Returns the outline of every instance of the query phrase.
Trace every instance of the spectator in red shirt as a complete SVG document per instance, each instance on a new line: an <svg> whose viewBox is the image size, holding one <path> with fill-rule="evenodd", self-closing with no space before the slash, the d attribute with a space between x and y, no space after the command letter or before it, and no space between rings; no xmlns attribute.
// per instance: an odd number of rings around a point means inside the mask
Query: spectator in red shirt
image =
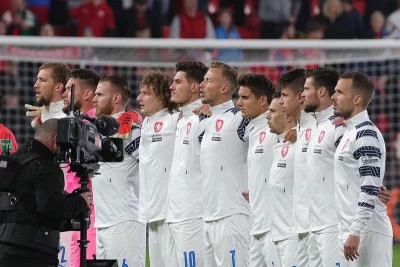
<svg viewBox="0 0 400 267"><path fill-rule="evenodd" d="M38 35L39 25L37 19L34 13L27 8L25 0L12 0L11 5L11 9L6 11L3 15L2 19L6 24L8 28L7 34L11 35Z"/></svg>
<svg viewBox="0 0 400 267"><path fill-rule="evenodd" d="M184 11L174 17L171 24L170 38L193 38L197 39L210 38L215 38L215 33L213 25L211 19L207 16L202 13L198 10L198 4L197 0L184 0Z"/></svg>
<svg viewBox="0 0 400 267"><path fill-rule="evenodd" d="M113 32L115 27L114 15L112 10L107 3L102 0L90 0L83 3L75 8L72 9L70 13L71 17L77 20L77 36L96 37L109 37L113 36Z"/></svg>

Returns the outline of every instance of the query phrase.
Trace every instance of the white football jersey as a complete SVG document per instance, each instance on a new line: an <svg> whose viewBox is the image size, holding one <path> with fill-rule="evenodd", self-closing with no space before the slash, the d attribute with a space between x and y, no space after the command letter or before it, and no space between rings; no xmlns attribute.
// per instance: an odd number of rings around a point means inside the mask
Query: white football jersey
<svg viewBox="0 0 400 267"><path fill-rule="evenodd" d="M204 130L203 126L206 116L202 115L195 115L192 111L196 108L201 105L201 101L199 100L179 109L181 116L177 124L173 161L170 174L168 193L168 204L167 222L180 222L193 219L202 219L204 215L203 182L203 178L201 173L200 162L201 135Z"/></svg>
<svg viewBox="0 0 400 267"><path fill-rule="evenodd" d="M252 219L252 227L251 234L254 235L265 233L271 230L271 195L268 187L268 183L273 157L273 146L277 144L277 136L270 132L267 119L265 114L264 114L252 120L253 128L249 135L248 168L249 197Z"/></svg>
<svg viewBox="0 0 400 267"><path fill-rule="evenodd" d="M250 206L243 196L241 192L247 192L246 183L247 185L247 163L248 133L250 129L249 125L251 120L242 117L241 113L234 105L232 101L229 101L211 108L212 116L205 121L205 131L202 138L201 151L201 169L204 179L205 221L212 221L221 219L236 214L241 214L250 215Z"/></svg>
<svg viewBox="0 0 400 267"><path fill-rule="evenodd" d="M101 228L108 227L130 220L138 221L139 198L139 176L138 151L140 140L140 127L133 123L129 138L123 140L124 150L124 158L122 162L100 162L100 167L98 171L101 174L96 175L91 179L93 188L93 194L95 205L95 228ZM123 112L112 115L116 120Z"/></svg>
<svg viewBox="0 0 400 267"><path fill-rule="evenodd" d="M270 173L268 186L271 193L272 205L272 210L271 214L272 218L272 241L276 242L284 240L291 237L295 237L294 228L293 203L294 166L294 162L296 143L291 143L289 142L283 143L284 134L278 135L278 143L273 148L273 161Z"/></svg>
<svg viewBox="0 0 400 267"><path fill-rule="evenodd" d="M370 232L375 232L390 236L393 235L391 224L387 214L386 207L377 197L380 188L383 184L385 170L386 152L385 143L381 133L377 127L370 120L367 111L364 111L346 121L346 130L340 142L335 154L334 163L334 170L336 190L336 208L339 224L339 237L346 240L349 234L359 236L363 233Z"/></svg>
<svg viewBox="0 0 400 267"><path fill-rule="evenodd" d="M308 149L308 161L309 173L307 177L309 195L310 199L310 213L311 231L319 231L338 224L335 207L335 193L333 189L335 187L333 170L334 166L334 158L335 152L345 130L342 126L338 127L332 124L332 120L338 116L334 116L333 107L331 106L325 110L315 114L317 125L310 142Z"/></svg>
<svg viewBox="0 0 400 267"><path fill-rule="evenodd" d="M43 107L45 106L42 107L40 117L41 122L43 123L49 119L54 118L58 119L63 118L67 116L67 114L65 114L63 110L64 102L62 99L61 101L53 102L50 103L49 107L49 111L48 111Z"/></svg>
<svg viewBox="0 0 400 267"><path fill-rule="evenodd" d="M312 134L316 126L316 121L313 114L302 111L299 124L297 126L297 133L296 150L294 162L294 175L293 208L295 223L294 229L296 233L305 233L310 231L310 208L307 179L308 170L307 161L307 153Z"/></svg>
<svg viewBox="0 0 400 267"><path fill-rule="evenodd" d="M176 126L179 113L171 114L166 108L144 119L142 126L142 133L141 142L139 148L140 198L139 221L146 223L162 220L166 219L168 198L167 200L169 178L173 155Z"/></svg>

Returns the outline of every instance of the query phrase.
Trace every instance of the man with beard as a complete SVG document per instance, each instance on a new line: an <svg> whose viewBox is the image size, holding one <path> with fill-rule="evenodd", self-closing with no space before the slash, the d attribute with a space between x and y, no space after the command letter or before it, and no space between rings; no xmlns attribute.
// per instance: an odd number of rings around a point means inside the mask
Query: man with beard
<svg viewBox="0 0 400 267"><path fill-rule="evenodd" d="M138 221L139 201L139 156L138 151L140 140L140 126L135 123L140 115L136 113L125 111L131 96L131 90L125 80L118 76L108 76L101 79L97 86L93 100L95 111L95 116L98 117L103 114L113 116L120 124L120 129L130 125L129 129L124 129L123 142L123 148L124 158L122 162L102 162L98 174L92 179L93 195L96 203L95 210L95 224L97 240L96 245L96 255L98 259L117 259L120 266L134 266L143 267L145 263L146 239L146 226Z"/></svg>
<svg viewBox="0 0 400 267"><path fill-rule="evenodd" d="M66 85L66 89L62 96L64 103L63 110L67 115L71 99L71 86L74 85L75 87L74 104L73 111L79 110L80 112L93 117L94 115L93 99L97 85L100 79L99 75L92 71L87 69L76 69L71 72L71 76ZM70 242L70 251L69 262L71 267L79 267L80 261L80 248L77 241L80 239L80 231L73 231ZM89 243L87 247L87 259L93 259L93 255L96 255L96 231L93 226L95 221L94 206L91 206L90 223L90 227L87 232ZM80 186L79 182L80 178L75 176L75 173L71 172L67 172L66 177L66 182L65 191L71 193Z"/></svg>
<svg viewBox="0 0 400 267"><path fill-rule="evenodd" d="M333 125L331 122L337 118L334 114L331 97L334 93L334 90L340 75L334 68L324 67L306 71L306 79L302 96L304 97L305 105L304 111L315 115L316 121L315 133L311 137L307 157L309 170L307 178L308 188L310 200L310 215L311 233L312 239L316 241L317 249L315 255L308 256L318 260L318 266L329 266L339 263L341 267L345 264L340 257L337 237L339 229L335 206L335 192L331 189L335 186L332 170L334 166L333 162L335 153L346 127ZM386 204L390 195L388 191L383 188L378 196L380 200Z"/></svg>
<svg viewBox="0 0 400 267"><path fill-rule="evenodd" d="M317 260L319 266L328 267L337 264L344 266L345 262L341 262L339 255L339 249L337 240L338 230L338 225L335 207L335 194L334 189L333 160L335 152L345 130L343 126L337 127L331 123L336 117L333 112L331 97L333 93L340 74L335 69L329 68L319 68L306 71L306 79L302 96L304 97L305 105L304 111L314 115L316 119L315 133L311 137L307 157L309 171L307 177L308 189L310 200L310 228L312 239L316 241L317 249L315 253L308 256Z"/></svg>
<svg viewBox="0 0 400 267"><path fill-rule="evenodd" d="M69 79L66 85L66 89L62 96L64 103L63 110L68 116L68 111L71 99L71 86L75 84L75 91L74 100L73 111L78 111L78 110L82 113L90 116L94 116L93 98L94 98L96 88L99 81L101 77L93 71L88 69L77 69L72 71Z"/></svg>
<svg viewBox="0 0 400 267"><path fill-rule="evenodd" d="M175 244L179 267L193 266L204 267L204 250L203 231L204 223L203 218L204 214L203 203L203 179L200 167L200 154L201 138L199 138L204 129L204 125L206 116L202 115L197 116L192 111L201 105L199 90L199 86L203 79L208 69L203 63L194 61L181 61L176 64L176 72L173 83L170 87L171 91L171 102L179 104L180 118L177 125L173 158L169 180L168 195L168 209L166 221L168 224Z"/></svg>
<svg viewBox="0 0 400 267"><path fill-rule="evenodd" d="M373 267L378 266L387 267L392 266L392 255L393 235L392 228L385 205L377 198L379 190L383 183L385 168L386 153L385 142L380 131L369 119L367 108L374 95L375 90L374 85L370 78L364 74L357 72L348 72L341 75L332 96L334 113L338 116L342 116L346 121L346 129L336 151L334 158L334 171L336 195L336 208L339 225L339 244L342 258L344 255L350 267Z"/></svg>
<svg viewBox="0 0 400 267"><path fill-rule="evenodd" d="M62 118L66 116L63 110L64 103L62 99L62 95L65 90L65 86L69 78L71 71L67 64L61 63L45 63L40 67L34 87L36 91L36 100L42 107L36 107L29 105L24 106L29 110L26 115L35 117L31 124L33 128L38 123L46 122L45 121L50 118Z"/></svg>

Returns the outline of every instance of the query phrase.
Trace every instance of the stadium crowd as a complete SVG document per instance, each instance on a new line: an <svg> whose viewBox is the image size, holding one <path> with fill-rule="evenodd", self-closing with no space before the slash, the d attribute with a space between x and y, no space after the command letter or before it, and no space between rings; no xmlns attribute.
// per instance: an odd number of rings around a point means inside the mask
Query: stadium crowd
<svg viewBox="0 0 400 267"><path fill-rule="evenodd" d="M397 38L399 34L400 16L399 3L395 0L315 0L309 1L293 0L133 0L5 0L0 2L0 35L67 36L161 38L183 38L254 39L258 38L267 39L366 39Z"/></svg>

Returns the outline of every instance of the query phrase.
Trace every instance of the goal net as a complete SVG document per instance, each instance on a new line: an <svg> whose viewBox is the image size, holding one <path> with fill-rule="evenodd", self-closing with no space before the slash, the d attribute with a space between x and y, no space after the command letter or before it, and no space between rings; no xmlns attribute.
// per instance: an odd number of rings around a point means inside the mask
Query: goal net
<svg viewBox="0 0 400 267"><path fill-rule="evenodd" d="M264 74L276 83L282 73L296 67L313 68L319 66L331 66L342 72L356 70L370 75L376 86L376 95L369 107L369 112L372 119L382 132L385 138L387 147L387 159L385 185L391 189L396 189L400 184L400 126L399 122L400 110L400 93L399 89L400 79L400 43L395 40L390 40L298 41L276 40L272 41L260 40L185 40L163 39L120 39L72 38L12 37L0 37L0 90L5 95L0 121L14 132L19 143L23 143L34 134L30 126L30 119L25 116L24 103L35 104L35 91L33 87L39 67L43 62L59 61L67 63L73 68L87 68L92 69L102 75L117 74L127 79L132 88L131 109L137 109L138 86L143 74L152 69L162 69L173 76L176 62L182 60L196 60L206 62L213 60L220 60L231 64L236 67L241 74L251 72ZM400 195L394 191L393 211L397 210L397 199ZM395 218L400 225L399 215L394 214Z"/></svg>

